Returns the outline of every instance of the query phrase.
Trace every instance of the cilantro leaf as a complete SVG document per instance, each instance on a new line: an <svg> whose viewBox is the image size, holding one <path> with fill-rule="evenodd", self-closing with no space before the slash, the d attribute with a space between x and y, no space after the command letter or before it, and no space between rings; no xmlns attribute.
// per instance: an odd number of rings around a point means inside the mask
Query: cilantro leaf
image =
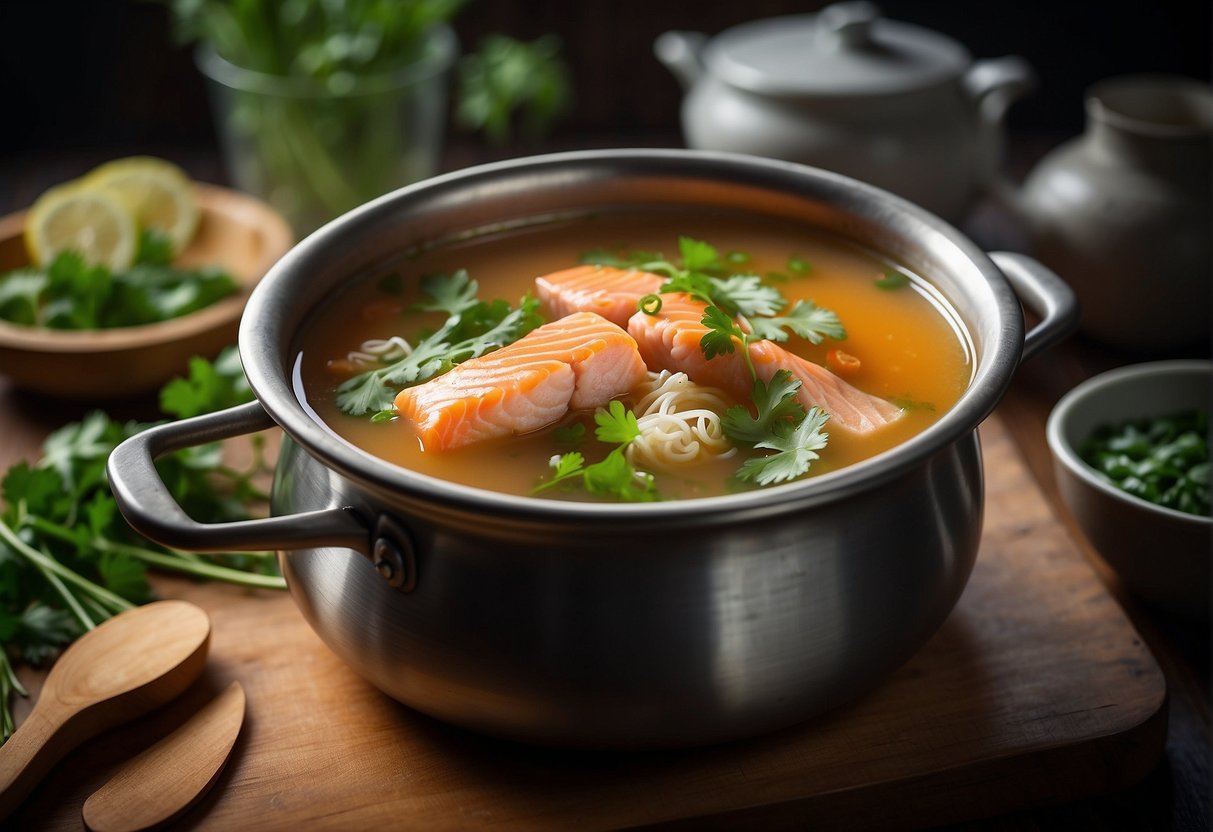
<svg viewBox="0 0 1213 832"><path fill-rule="evenodd" d="M884 290L894 290L909 285L911 279L902 272L895 270L887 270L883 276L873 281L873 284L878 288Z"/></svg>
<svg viewBox="0 0 1213 832"><path fill-rule="evenodd" d="M678 241L683 270L691 272L700 272L721 269L721 263L719 255L716 249L708 243L684 236L680 236Z"/></svg>
<svg viewBox="0 0 1213 832"><path fill-rule="evenodd" d="M641 435L635 413L625 408L620 400L611 400L607 410L598 409L595 414L595 421L597 425L595 435L598 440L607 443L626 445Z"/></svg>
<svg viewBox="0 0 1213 832"><path fill-rule="evenodd" d="M141 234L139 253L135 264L125 272L113 273L103 265L89 265L79 253L71 250L60 251L43 271L25 267L0 276L0 318L19 324L57 329L102 329L147 324L178 317L208 306L238 290L238 284L230 275L218 268L178 269L171 266L171 244L165 235L146 231Z"/></svg>
<svg viewBox="0 0 1213 832"><path fill-rule="evenodd" d="M583 472L584 485L588 493L596 496L616 498L632 502L657 500L654 477L648 473L638 471L628 462L622 446L614 449L600 462L586 467Z"/></svg>
<svg viewBox="0 0 1213 832"><path fill-rule="evenodd" d="M41 306L41 299L47 284L46 274L31 268L25 268L12 271L0 278L0 317L10 322L28 326L34 326L40 324Z"/></svg>
<svg viewBox="0 0 1213 832"><path fill-rule="evenodd" d="M559 444L569 446L575 446L581 443L585 437L587 432L586 425L579 421L556 428L553 432L553 438Z"/></svg>
<svg viewBox="0 0 1213 832"><path fill-rule="evenodd" d="M532 490L533 494L547 490L582 473L584 466L584 456L579 452L573 451L553 457L550 461L550 466L555 470L551 479L544 482Z"/></svg>
<svg viewBox="0 0 1213 832"><path fill-rule="evenodd" d="M68 612L35 601L21 612L11 642L21 650L22 658L27 662L34 665L42 664L56 653L63 646L74 640L81 632L78 625Z"/></svg>
<svg viewBox="0 0 1213 832"><path fill-rule="evenodd" d="M751 399L757 411L755 416L743 405L735 405L726 412L722 420L722 427L726 436L737 446L754 447L774 434L776 427L782 423L796 424L806 415L797 395L802 383L787 370L778 370L768 385L758 378L754 382Z"/></svg>
<svg viewBox="0 0 1213 832"><path fill-rule="evenodd" d="M753 481L763 486L793 480L807 472L813 462L819 458L818 451L826 447L829 435L822 430L829 417L827 413L814 405L797 425L785 422L777 425L772 436L755 444L755 448L771 449L777 453L746 460L738 470L737 477L745 481Z"/></svg>
<svg viewBox="0 0 1213 832"><path fill-rule="evenodd" d="M700 346L704 355L709 360L718 355L733 353L736 349L735 339L745 344L746 334L739 327L732 317L716 306L707 306L700 321L709 330L701 337Z"/></svg>
<svg viewBox="0 0 1213 832"><path fill-rule="evenodd" d="M780 342L788 340L785 328L814 344L820 344L826 336L838 340L846 339L846 331L836 313L831 310L818 306L812 301L801 300L797 302L787 316L775 317L757 317L749 319L753 335L759 338Z"/></svg>
<svg viewBox="0 0 1213 832"><path fill-rule="evenodd" d="M213 363L201 357L194 357L190 359L187 378L174 378L162 388L159 395L160 408L164 413L180 418L184 418L228 408L252 400L253 394L244 375L237 347L230 346L221 351Z"/></svg>
<svg viewBox="0 0 1213 832"><path fill-rule="evenodd" d="M460 269L449 275L443 274L430 275L423 278L421 283L422 291L431 299L417 302L411 308L416 311L440 311L452 316L457 316L473 307L477 302L478 283L471 279L466 269Z"/></svg>
<svg viewBox="0 0 1213 832"><path fill-rule="evenodd" d="M659 288L660 293L685 293L707 304L712 304L712 281L707 275L689 272L677 272L669 277L665 283Z"/></svg>
<svg viewBox="0 0 1213 832"><path fill-rule="evenodd" d="M142 229L139 235L137 252L135 262L141 264L159 266L168 266L172 261L174 253L172 239L166 234L155 229Z"/></svg>
<svg viewBox="0 0 1213 832"><path fill-rule="evenodd" d="M724 279L710 278L712 302L732 313L748 316L763 315L774 315L787 305L787 301L777 288L764 285L758 275L733 275Z"/></svg>

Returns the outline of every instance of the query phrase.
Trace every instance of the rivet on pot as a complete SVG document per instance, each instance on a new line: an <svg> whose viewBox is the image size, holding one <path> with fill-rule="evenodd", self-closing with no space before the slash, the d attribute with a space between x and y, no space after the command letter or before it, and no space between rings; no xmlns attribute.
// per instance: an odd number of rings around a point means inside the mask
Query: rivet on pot
<svg viewBox="0 0 1213 832"><path fill-rule="evenodd" d="M398 523L385 515L381 515L377 521L376 535L371 554L371 561L375 569L388 584L402 592L410 592L415 588L417 579L415 554L410 536Z"/></svg>

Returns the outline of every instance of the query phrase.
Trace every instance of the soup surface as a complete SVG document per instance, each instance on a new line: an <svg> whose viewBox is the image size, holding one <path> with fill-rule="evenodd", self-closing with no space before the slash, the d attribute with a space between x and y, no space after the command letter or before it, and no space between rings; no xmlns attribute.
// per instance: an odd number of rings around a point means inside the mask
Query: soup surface
<svg viewBox="0 0 1213 832"><path fill-rule="evenodd" d="M681 236L703 241L714 247L728 273L755 274L789 301L782 313L802 299L834 312L845 329L845 339L826 337L817 345L793 333L781 346L815 364L832 369L850 386L898 406L897 418L875 431L858 433L823 423L827 440L802 476L815 476L847 466L899 444L932 424L957 401L972 377L971 348L955 315L928 282L849 244L792 225L712 214L606 216L552 224L437 247L356 282L314 314L300 336L296 386L305 402L332 431L350 443L391 463L441 479L518 495L532 494L555 474L554 464L575 449L586 467L606 458L618 443L596 441L594 411L573 411L547 427L521 435L487 440L447 450L424 450L410 421L395 413L349 415L339 407L338 387L367 366L366 347L398 335L411 343L442 326L447 314L411 310L425 296L420 288L423 276L467 271L483 301L501 299L516 307L524 295L536 295L535 278L575 266L587 256L660 253L665 260L678 262ZM652 474L650 495L664 500L713 496L759 486L736 475L744 461L778 452L771 448L741 447L725 456L704 454L685 464L650 466L635 462L642 475ZM573 478L538 494L559 499L596 499ZM743 397L725 394L725 405L759 410ZM625 408L633 408L639 395L618 396ZM540 308L545 321L553 317L547 308Z"/></svg>

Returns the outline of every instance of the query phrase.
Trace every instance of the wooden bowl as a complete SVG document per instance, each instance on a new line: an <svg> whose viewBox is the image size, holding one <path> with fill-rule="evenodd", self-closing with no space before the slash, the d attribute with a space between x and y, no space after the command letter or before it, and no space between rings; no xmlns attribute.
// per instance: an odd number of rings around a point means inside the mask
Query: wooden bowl
<svg viewBox="0 0 1213 832"><path fill-rule="evenodd" d="M200 219L194 238L174 263L183 267L221 266L241 285L238 292L210 306L177 319L145 325L102 330L62 331L0 322L0 372L20 388L59 397L111 399L145 393L186 372L191 356L214 357L224 346L235 343L240 316L252 287L293 244L293 234L284 219L267 205L243 193L212 185L194 184ZM23 238L25 211L0 218L0 274L29 263Z"/></svg>

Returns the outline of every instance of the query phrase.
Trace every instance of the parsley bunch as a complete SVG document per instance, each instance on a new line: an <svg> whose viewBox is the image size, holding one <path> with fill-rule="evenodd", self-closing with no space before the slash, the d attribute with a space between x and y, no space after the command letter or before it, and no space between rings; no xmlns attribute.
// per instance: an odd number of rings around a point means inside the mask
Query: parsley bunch
<svg viewBox="0 0 1213 832"><path fill-rule="evenodd" d="M102 329L140 325L177 318L208 306L236 291L239 286L230 275L218 268L178 269L170 265L172 255L170 238L157 231L141 232L138 254L135 263L126 272L112 273L104 265L89 265L79 253L67 250L61 252L43 269L24 267L0 276L0 318L17 324L55 329Z"/></svg>
<svg viewBox="0 0 1213 832"><path fill-rule="evenodd" d="M212 558L162 547L135 534L120 515L106 479L105 466L113 447L149 425L116 421L98 410L52 433L44 442L42 457L36 463L18 462L0 478L4 507L0 519L0 733L6 740L13 728L8 702L11 693L25 694L12 668L13 659L36 665L46 662L87 629L118 613L151 599L146 570L156 568L253 587L285 588L273 558L266 553L236 553ZM254 460L247 471L226 467L219 444L186 449L157 462L166 485L189 515L215 522L248 519L246 505L268 497L252 480L267 469L261 455L260 437L254 437ZM213 363L195 358L188 378L174 380L162 390L161 407L170 416L194 415L252 398L233 348Z"/></svg>
<svg viewBox="0 0 1213 832"><path fill-rule="evenodd" d="M462 269L450 275L441 274L425 277L420 288L428 299L413 305L412 311L442 312L449 316L439 329L420 338L408 354L383 366L374 368L344 381L337 389L337 405L346 414L390 413L396 393L402 388L419 384L445 372L455 365L516 341L541 323L538 299L525 296L514 309L502 300L482 301L477 298L478 284Z"/></svg>

